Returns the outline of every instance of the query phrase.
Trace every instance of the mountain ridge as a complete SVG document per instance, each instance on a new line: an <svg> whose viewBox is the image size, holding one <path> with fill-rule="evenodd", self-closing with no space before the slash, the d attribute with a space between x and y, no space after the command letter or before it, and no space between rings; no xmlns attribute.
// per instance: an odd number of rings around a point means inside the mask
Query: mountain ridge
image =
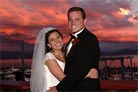
<svg viewBox="0 0 138 92"><path fill-rule="evenodd" d="M138 49L132 49L126 48L128 49L123 49L112 52L107 52L103 51L105 52L101 51L101 56L115 55L138 55ZM17 59L22 58L22 53L20 52L16 52L4 51L0 51L0 59ZM24 58L27 59L31 59L33 55L33 52L24 52Z"/></svg>

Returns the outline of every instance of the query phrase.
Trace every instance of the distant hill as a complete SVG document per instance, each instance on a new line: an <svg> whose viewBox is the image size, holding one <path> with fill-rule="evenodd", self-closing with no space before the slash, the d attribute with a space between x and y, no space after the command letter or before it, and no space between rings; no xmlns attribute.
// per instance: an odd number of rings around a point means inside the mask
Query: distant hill
<svg viewBox="0 0 138 92"><path fill-rule="evenodd" d="M138 54L138 50L137 49L133 50L135 49L124 49L120 50L113 52L113 55L137 55Z"/></svg>
<svg viewBox="0 0 138 92"><path fill-rule="evenodd" d="M101 55L103 56L107 55L106 56L110 54L111 55L138 55L138 49L124 49L120 50L112 52L101 52Z"/></svg>
<svg viewBox="0 0 138 92"><path fill-rule="evenodd" d="M0 54L0 59L18 59L22 57L22 53L20 52L13 52L5 51L1 51ZM25 52L24 54L24 58L27 59L31 59L33 54L33 52Z"/></svg>
<svg viewBox="0 0 138 92"><path fill-rule="evenodd" d="M108 53L110 52L101 52L102 57L103 56L107 55L106 56L110 54L111 55L138 55L138 49L124 49L120 50L112 52ZM13 52L5 51L1 51L0 54L0 59L17 59L21 58L21 52ZM24 58L27 59L31 59L33 54L33 52L25 52L24 54Z"/></svg>

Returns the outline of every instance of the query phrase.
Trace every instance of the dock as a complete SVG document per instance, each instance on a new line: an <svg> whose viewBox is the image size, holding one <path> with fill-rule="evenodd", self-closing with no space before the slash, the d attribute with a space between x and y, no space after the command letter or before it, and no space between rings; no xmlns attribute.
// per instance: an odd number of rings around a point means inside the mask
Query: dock
<svg viewBox="0 0 138 92"><path fill-rule="evenodd" d="M105 91L103 92L107 91L108 92L110 90L119 90L127 92L130 91L136 91L134 92L138 91L138 80L100 80L100 82L101 86L100 84L101 91ZM28 81L29 82L23 81L12 81L4 80L0 80L0 90L6 90L4 89L9 90L18 90L18 92L22 91L26 91L29 92L30 90L30 82Z"/></svg>

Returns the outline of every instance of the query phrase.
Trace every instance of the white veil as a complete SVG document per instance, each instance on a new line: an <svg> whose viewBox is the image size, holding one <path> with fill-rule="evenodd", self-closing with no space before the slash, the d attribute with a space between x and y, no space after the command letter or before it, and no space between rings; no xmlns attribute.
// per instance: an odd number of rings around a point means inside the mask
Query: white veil
<svg viewBox="0 0 138 92"><path fill-rule="evenodd" d="M56 28L47 27L49 28L43 28L39 33L36 39L35 45L34 48L33 56L32 60L31 73L31 78L30 82L31 92L46 92L47 85L46 84L46 77L44 65L45 49L46 51L45 46L45 33L46 33Z"/></svg>

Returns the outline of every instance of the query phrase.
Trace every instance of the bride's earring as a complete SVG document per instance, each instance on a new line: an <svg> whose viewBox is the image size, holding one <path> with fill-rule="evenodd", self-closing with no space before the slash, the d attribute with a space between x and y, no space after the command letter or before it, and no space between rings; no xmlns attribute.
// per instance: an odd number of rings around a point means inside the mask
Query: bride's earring
<svg viewBox="0 0 138 92"><path fill-rule="evenodd" d="M50 44L48 44L48 46L51 50L52 49Z"/></svg>

